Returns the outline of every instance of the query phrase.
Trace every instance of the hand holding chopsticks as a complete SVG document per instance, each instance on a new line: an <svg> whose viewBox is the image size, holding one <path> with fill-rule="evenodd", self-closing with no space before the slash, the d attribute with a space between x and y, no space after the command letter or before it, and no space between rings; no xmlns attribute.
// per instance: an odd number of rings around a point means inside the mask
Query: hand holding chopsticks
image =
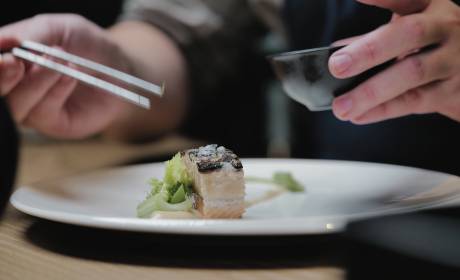
<svg viewBox="0 0 460 280"><path fill-rule="evenodd" d="M66 52L58 49L52 48L42 44L30 41L23 41L20 47L12 48L13 55L20 58L66 75L92 86L106 91L124 99L136 105L149 109L150 105L149 99L133 92L96 77L90 75L41 56L36 53L41 53L94 71L116 79L130 85L134 86L161 97L163 95L164 85L159 86L106 66ZM35 52L27 51L30 50Z"/></svg>
<svg viewBox="0 0 460 280"><path fill-rule="evenodd" d="M60 14L38 16L5 26L0 28L0 95L6 102L14 119L18 125L29 127L48 137L68 139L80 139L100 134L117 139L141 140L176 129L185 116L188 88L188 78L185 60L173 41L165 34L145 23L137 22L120 22L108 29L104 29L77 15ZM168 94L162 97L163 90L162 81L169 81ZM155 110L144 110L151 107Z"/></svg>

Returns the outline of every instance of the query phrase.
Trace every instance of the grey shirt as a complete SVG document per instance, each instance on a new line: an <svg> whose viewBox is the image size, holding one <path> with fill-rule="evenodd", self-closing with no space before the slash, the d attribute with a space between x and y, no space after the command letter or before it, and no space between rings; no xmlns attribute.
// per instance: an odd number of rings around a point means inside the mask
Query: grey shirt
<svg viewBox="0 0 460 280"><path fill-rule="evenodd" d="M244 27L260 20L277 32L283 33L283 25L279 16L283 0L221 0L217 1L213 0L125 0L124 9L122 19L140 20L151 23L160 27L166 31L182 44L189 44L198 39L204 39L211 36L216 33L231 32L232 28L239 28L240 34L244 36Z"/></svg>
<svg viewBox="0 0 460 280"><path fill-rule="evenodd" d="M222 80L232 76L232 72L237 71L244 58L243 52L249 47L254 46L264 33L260 31L267 26L282 37L284 33L279 10L282 4L282 0L148 0L126 0L121 20L135 20L147 22L161 29L177 42L186 55L191 71L201 73L194 78L195 89L204 92L216 91Z"/></svg>
<svg viewBox="0 0 460 280"><path fill-rule="evenodd" d="M191 103L183 130L188 135L202 138L208 136L214 138L206 140L231 145L238 141L236 134L252 133L257 134L250 145L260 147L259 155L263 148L260 144L264 134L263 129L264 118L261 86L271 71L264 56L260 54L259 43L270 29L282 37L283 32L280 11L283 1L278 0L127 0L120 20L133 20L147 22L164 31L178 44L186 58L191 82ZM201 124L206 122L214 126L213 131L206 131ZM239 146L234 148L239 151L245 148ZM217 123L221 124L219 129Z"/></svg>

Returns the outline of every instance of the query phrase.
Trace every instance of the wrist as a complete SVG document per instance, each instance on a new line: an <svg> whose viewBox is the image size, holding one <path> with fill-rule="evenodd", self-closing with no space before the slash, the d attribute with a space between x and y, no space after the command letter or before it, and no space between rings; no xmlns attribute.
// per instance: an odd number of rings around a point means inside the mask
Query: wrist
<svg viewBox="0 0 460 280"><path fill-rule="evenodd" d="M119 56L126 71L135 76L158 84L163 82L167 83L167 91L162 98L150 96L153 110L145 110L135 107L130 104L125 104L125 109L117 118L107 130L107 134L123 140L141 140L151 139L176 129L182 121L185 114L187 85L187 72L184 58L175 43L162 32L154 27L141 22L121 22L108 30L107 34L118 48ZM144 125L137 126L132 123L149 123L148 128Z"/></svg>

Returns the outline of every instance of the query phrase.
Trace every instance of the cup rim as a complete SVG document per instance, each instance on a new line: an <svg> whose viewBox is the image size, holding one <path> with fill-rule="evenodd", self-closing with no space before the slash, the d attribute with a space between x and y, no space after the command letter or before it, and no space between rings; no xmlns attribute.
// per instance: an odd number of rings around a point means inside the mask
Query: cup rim
<svg viewBox="0 0 460 280"><path fill-rule="evenodd" d="M328 46L324 47L319 47L310 49L306 49L291 51L273 54L272 55L268 55L267 58L271 60L276 60L277 58L281 58L285 57L303 55L309 55L315 53L337 49L344 47L342 46Z"/></svg>

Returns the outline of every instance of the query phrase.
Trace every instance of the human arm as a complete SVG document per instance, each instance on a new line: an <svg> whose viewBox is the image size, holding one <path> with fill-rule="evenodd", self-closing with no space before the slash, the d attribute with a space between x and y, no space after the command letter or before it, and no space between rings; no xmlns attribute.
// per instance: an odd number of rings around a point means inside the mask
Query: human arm
<svg viewBox="0 0 460 280"><path fill-rule="evenodd" d="M34 128L46 135L58 138L82 138L102 132L109 136L124 139L140 139L162 134L177 127L182 120L185 112L187 80L185 63L180 52L172 41L160 31L149 25L138 22L122 22L108 30L102 29L82 17L74 15L42 15L0 28L0 47L4 50L9 49L24 39L32 40L55 46L151 81L165 81L168 85L168 89L163 99L152 97L152 110L146 111L118 99L104 92L79 84L74 80L63 77L56 73L35 65L30 65L8 54L4 54L0 68L0 89L8 104L17 123Z"/></svg>

